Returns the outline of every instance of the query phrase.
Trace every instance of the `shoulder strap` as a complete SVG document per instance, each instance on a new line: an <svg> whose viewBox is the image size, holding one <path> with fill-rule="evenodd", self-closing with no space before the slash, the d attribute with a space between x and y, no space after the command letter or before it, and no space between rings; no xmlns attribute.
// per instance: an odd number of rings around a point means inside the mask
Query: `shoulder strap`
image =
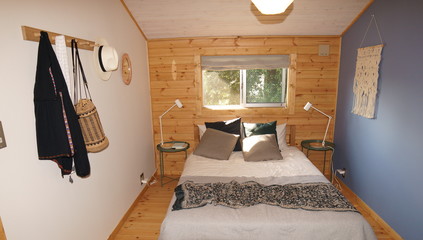
<svg viewBox="0 0 423 240"><path fill-rule="evenodd" d="M81 86L80 79L79 77L79 81L77 81L78 77L78 66L81 74L84 86L85 95L91 99L91 95L89 90L87 80L85 74L80 58L76 40L74 39L73 38L71 44L72 48L72 59L73 63L74 79L75 82L78 82L79 85L79 94L82 94L81 93ZM77 98L78 97L77 94L75 94ZM77 101L79 99L76 99L76 100Z"/></svg>
<svg viewBox="0 0 423 240"><path fill-rule="evenodd" d="M77 71L78 66L76 61L75 60L75 46L76 42L75 39L72 39L71 41L72 59L73 70L74 86L74 104L78 104L77 103L79 99L78 95L80 91L78 77L78 69Z"/></svg>

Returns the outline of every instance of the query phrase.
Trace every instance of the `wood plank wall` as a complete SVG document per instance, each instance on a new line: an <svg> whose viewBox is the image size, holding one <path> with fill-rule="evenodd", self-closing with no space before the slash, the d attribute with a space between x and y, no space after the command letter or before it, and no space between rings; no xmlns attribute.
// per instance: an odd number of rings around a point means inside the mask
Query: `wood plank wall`
<svg viewBox="0 0 423 240"><path fill-rule="evenodd" d="M174 104L174 99L180 99L185 106L181 109L175 108L164 116L162 121L164 140L180 140L190 142L191 146L190 153L197 144L194 140L194 128L196 124L202 124L206 121L215 121L232 119L239 116L246 122L265 122L277 120L279 124L285 122L292 125L296 125L296 145L300 148L301 141L307 139L322 139L327 123L327 118L316 111L306 112L303 107L307 101L326 113L335 117L339 65L340 43L340 37L336 36L282 36L280 37L237 37L203 38L160 39L148 41L150 81L153 118L154 138L155 145L160 142L159 116ZM238 110L211 110L202 107L202 102L200 55L253 55L255 54L291 54L296 57L296 79L290 87L294 92L290 110L279 108L253 108ZM175 153L165 155L165 174L178 175L182 173L184 162L184 154ZM318 168L322 170L323 160L323 154L319 152L311 152L309 157ZM330 56L318 56L319 45L330 45ZM328 135L328 140L333 141L334 120L332 122ZM156 165L159 170L159 156L156 150ZM328 160L325 173L329 173Z"/></svg>

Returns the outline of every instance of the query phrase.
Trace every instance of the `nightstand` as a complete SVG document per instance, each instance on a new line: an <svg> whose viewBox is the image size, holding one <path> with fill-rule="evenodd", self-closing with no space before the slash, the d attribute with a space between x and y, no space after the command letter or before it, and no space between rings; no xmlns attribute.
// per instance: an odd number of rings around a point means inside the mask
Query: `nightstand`
<svg viewBox="0 0 423 240"><path fill-rule="evenodd" d="M306 154L307 158L309 154L310 149L312 151L324 151L324 158L323 169L322 173L324 174L325 173L326 157L326 152L330 150L333 154L333 152L335 148L335 144L331 142L327 141L325 141L325 146L322 146L322 140L304 140L301 142L302 152L304 148L307 149ZM330 164L331 166L332 161L332 157L331 155ZM332 171L330 171L330 179L332 176Z"/></svg>
<svg viewBox="0 0 423 240"><path fill-rule="evenodd" d="M164 142L162 146L160 143L156 146L159 151L160 155L160 171L161 187L165 184L178 179L172 178L164 175L164 153L173 153L185 151L185 159L187 156L187 149L189 149L190 145L188 142L180 141L170 141L168 142ZM165 178L165 177L171 180L163 184L163 179Z"/></svg>

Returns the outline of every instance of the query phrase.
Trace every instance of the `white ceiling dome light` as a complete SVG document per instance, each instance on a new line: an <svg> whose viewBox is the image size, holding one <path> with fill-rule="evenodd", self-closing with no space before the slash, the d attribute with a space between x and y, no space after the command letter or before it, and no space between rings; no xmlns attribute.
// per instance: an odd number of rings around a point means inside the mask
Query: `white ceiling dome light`
<svg viewBox="0 0 423 240"><path fill-rule="evenodd" d="M251 0L260 12L267 15L278 14L283 12L291 5L294 0Z"/></svg>

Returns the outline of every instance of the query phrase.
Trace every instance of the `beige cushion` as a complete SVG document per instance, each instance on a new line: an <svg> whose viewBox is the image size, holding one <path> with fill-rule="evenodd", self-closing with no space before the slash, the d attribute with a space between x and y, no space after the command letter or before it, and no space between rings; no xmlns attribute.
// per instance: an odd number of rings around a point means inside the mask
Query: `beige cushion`
<svg viewBox="0 0 423 240"><path fill-rule="evenodd" d="M241 118L237 118L235 119L228 120L224 121L210 122L205 122L206 128L211 128L225 132L232 134L241 135ZM234 151L241 151L242 149L241 143L239 139L235 146Z"/></svg>
<svg viewBox="0 0 423 240"><path fill-rule="evenodd" d="M243 140L243 155L245 161L258 161L277 160L281 160L282 158L276 138L275 134L265 134L261 135L255 135L248 137Z"/></svg>
<svg viewBox="0 0 423 240"><path fill-rule="evenodd" d="M288 145L286 141L286 123L284 123L276 126L277 141L280 150L284 150L288 148ZM202 135L201 128L199 124L200 133L200 137ZM255 123L243 123L243 125L248 124L257 124ZM247 137L245 134L244 135L244 137ZM243 134L245 131L242 131ZM205 125L204 128L205 130ZM203 131L204 133L204 130Z"/></svg>
<svg viewBox="0 0 423 240"><path fill-rule="evenodd" d="M228 133L218 130L210 128L207 128L203 135L199 144L193 154L196 155L215 159L224 160L228 160L237 142L239 135L232 134Z"/></svg>

